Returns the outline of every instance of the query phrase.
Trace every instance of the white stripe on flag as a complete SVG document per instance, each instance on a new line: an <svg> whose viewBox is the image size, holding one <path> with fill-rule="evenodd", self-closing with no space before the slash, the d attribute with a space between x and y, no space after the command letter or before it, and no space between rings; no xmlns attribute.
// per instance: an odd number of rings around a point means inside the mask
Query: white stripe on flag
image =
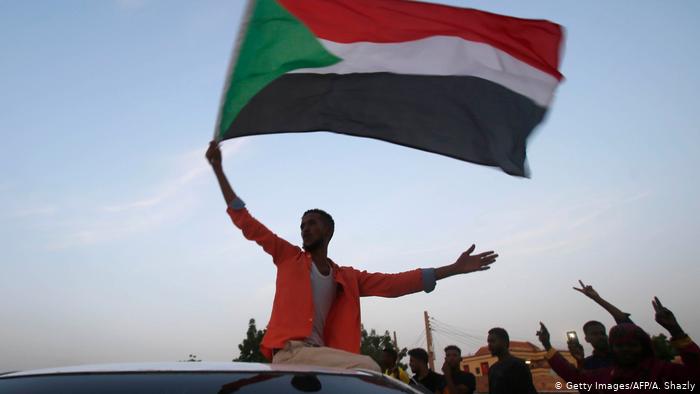
<svg viewBox="0 0 700 394"><path fill-rule="evenodd" d="M492 81L531 99L540 106L547 107L551 103L554 91L559 82L555 77L515 58L505 52L486 44L469 41L457 37L445 36L435 36L424 39L399 43L374 43L370 42L340 43L319 39L325 49L344 60L329 67L298 69L290 73L338 74L387 72L397 74L451 76L474 76Z"/></svg>

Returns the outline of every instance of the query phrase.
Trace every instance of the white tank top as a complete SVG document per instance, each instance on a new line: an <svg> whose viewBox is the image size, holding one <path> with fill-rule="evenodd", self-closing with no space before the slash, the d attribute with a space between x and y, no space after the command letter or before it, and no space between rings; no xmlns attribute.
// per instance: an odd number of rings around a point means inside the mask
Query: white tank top
<svg viewBox="0 0 700 394"><path fill-rule="evenodd" d="M325 346L323 339L323 335L327 316L336 294L336 284L333 278L333 274L332 267L328 275L322 275L319 271L314 262L312 262L311 277L311 284L313 297L314 313L313 328L311 334L306 341L312 344L320 346Z"/></svg>

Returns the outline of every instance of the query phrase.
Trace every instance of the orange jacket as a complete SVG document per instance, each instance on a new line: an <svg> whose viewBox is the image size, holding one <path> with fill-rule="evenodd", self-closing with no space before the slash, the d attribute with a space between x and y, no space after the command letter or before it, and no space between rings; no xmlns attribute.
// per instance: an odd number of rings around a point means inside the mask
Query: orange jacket
<svg viewBox="0 0 700 394"><path fill-rule="evenodd" d="M261 345L261 351L266 358L271 359L273 349L283 348L285 343L290 340L303 340L311 335L313 324L314 310L310 276L312 260L309 253L279 237L250 215L246 208L234 209L228 207L227 213L246 238L259 244L272 258L277 267L276 288L271 317ZM359 354L360 344L360 296L396 297L424 290L431 291L435 281L424 284L423 274L420 269L395 274L373 273L357 270L351 267L341 267L332 262L334 280L337 285L336 297L327 316L324 332L324 342L326 346Z"/></svg>

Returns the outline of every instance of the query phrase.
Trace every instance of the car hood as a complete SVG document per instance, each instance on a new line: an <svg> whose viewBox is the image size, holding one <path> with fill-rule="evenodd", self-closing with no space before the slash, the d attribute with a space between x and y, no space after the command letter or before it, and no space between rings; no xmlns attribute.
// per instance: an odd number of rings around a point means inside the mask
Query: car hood
<svg viewBox="0 0 700 394"><path fill-rule="evenodd" d="M66 374L101 373L136 373L159 372L275 372L345 374L354 374L371 375L376 373L371 371L342 369L305 365L283 364L271 364L240 362L152 362L148 363L130 363L94 364L47 368L16 372L0 375L0 379L5 378L26 376Z"/></svg>

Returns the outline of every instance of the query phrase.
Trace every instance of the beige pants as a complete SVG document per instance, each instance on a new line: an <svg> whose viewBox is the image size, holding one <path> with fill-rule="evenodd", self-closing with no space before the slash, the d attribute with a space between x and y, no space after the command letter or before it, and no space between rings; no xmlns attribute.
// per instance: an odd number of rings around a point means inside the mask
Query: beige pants
<svg viewBox="0 0 700 394"><path fill-rule="evenodd" d="M290 341L285 344L285 347L274 354L272 363L277 364L299 364L321 366L348 369L366 369L381 372L380 367L371 357L328 347L313 347L301 341Z"/></svg>

